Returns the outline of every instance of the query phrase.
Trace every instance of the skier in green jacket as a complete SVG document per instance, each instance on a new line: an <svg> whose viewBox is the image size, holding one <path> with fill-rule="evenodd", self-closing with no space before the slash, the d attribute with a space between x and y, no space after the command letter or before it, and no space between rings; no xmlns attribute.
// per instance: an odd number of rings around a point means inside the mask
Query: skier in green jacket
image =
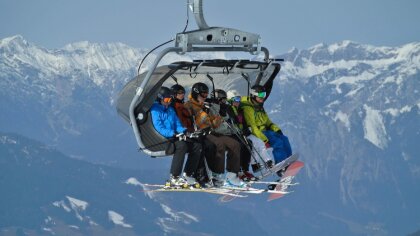
<svg viewBox="0 0 420 236"><path fill-rule="evenodd" d="M267 152L267 149L272 148L273 157L276 164L282 161L292 155L292 150L287 136L285 136L280 128L271 121L264 109L263 105L267 95L265 87L259 85L255 85L251 88L250 97L241 97L241 109L242 109L245 121L254 137L250 138L253 142L256 151L260 153L265 160L267 165L271 166L270 160L263 154ZM254 172L258 170L258 166L253 165Z"/></svg>

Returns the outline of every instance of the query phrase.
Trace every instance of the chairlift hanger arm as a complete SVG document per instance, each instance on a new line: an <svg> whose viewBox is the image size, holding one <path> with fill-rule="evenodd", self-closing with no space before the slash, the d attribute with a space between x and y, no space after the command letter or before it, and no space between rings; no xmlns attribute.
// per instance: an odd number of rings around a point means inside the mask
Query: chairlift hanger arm
<svg viewBox="0 0 420 236"><path fill-rule="evenodd" d="M262 50L261 45L261 37L257 34L247 32L235 29L223 27L209 27L204 18L203 7L203 0L188 0L188 6L194 15L199 30L193 30L191 31L178 33L175 38L175 47L182 47L182 53L196 51L200 46L225 47L244 47L248 50L239 50L257 54ZM264 59L268 60L268 56ZM214 51L220 50L218 49Z"/></svg>

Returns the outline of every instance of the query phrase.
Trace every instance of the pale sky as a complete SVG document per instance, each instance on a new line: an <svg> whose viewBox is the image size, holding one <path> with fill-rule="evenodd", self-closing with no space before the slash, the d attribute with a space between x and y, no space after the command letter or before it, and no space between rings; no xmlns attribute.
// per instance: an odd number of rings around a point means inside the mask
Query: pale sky
<svg viewBox="0 0 420 236"><path fill-rule="evenodd" d="M293 47L304 49L320 43L333 43L347 40L378 46L396 46L420 40L420 1L416 0L263 0L254 1L246 0L203 0L205 18L209 26L224 26L260 34L262 38L263 46L269 48L272 53L278 54L286 52ZM0 39L20 34L28 41L46 48L60 48L69 43L86 40L92 42L121 42L133 47L149 49L173 37L184 29L186 18L186 0L0 0ZM194 18L190 13L189 31L197 28Z"/></svg>

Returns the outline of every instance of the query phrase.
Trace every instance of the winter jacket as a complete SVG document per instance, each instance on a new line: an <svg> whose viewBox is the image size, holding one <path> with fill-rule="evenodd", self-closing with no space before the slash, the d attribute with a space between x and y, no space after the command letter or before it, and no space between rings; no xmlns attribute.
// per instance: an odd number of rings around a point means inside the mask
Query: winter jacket
<svg viewBox="0 0 420 236"><path fill-rule="evenodd" d="M220 111L220 105L218 104L212 103L210 109L209 113L213 115L220 115L222 118L223 119L220 125L216 128L214 130L215 133L223 135L234 135L234 133L232 129L228 126L230 125L226 122L233 123L231 117L225 112L226 113L225 116L221 116Z"/></svg>
<svg viewBox="0 0 420 236"><path fill-rule="evenodd" d="M190 115L194 117L194 120L195 124L199 130L209 128L214 129L220 126L222 119L219 115L209 114L209 113L204 106L204 103L198 101L192 98L191 94L187 97L189 97L189 101L186 102L184 106L186 107L190 114Z"/></svg>
<svg viewBox="0 0 420 236"><path fill-rule="evenodd" d="M194 126L193 122L192 117L182 101L175 99L172 105L174 108L177 114L177 115L181 122L184 127L186 127L189 132L194 132Z"/></svg>
<svg viewBox="0 0 420 236"><path fill-rule="evenodd" d="M150 110L151 115L153 124L155 129L163 136L167 138L173 137L176 134L185 132L186 130L182 125L173 107L169 107L167 108L158 102L155 102L152 106Z"/></svg>
<svg viewBox="0 0 420 236"><path fill-rule="evenodd" d="M264 142L268 142L268 139L265 134L261 131L267 130L271 130L275 132L279 131L281 129L272 122L269 118L262 105L263 104L257 104L251 101L251 98L245 96L241 98L241 103L240 108L243 112L245 121L247 125L251 128L251 133L262 140Z"/></svg>
<svg viewBox="0 0 420 236"><path fill-rule="evenodd" d="M244 127L244 120L243 113L239 111L239 108L235 106L231 105L230 104L230 109L228 109L228 113L234 120L236 125L242 130L248 127Z"/></svg>

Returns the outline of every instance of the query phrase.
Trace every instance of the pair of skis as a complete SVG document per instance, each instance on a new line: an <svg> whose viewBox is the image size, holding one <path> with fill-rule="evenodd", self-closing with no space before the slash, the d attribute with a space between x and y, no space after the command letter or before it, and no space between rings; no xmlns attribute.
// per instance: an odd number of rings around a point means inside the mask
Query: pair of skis
<svg viewBox="0 0 420 236"><path fill-rule="evenodd" d="M280 190L274 190L256 188L248 187L243 188L227 187L218 187L196 188L177 188L165 187L165 185L153 184L144 184L145 187L150 187L150 189L144 189L143 192L201 192L213 194L218 194L231 197L233 198L240 197L240 198L247 197L245 194L260 194L265 192L270 193L283 194L287 194L288 192Z"/></svg>
<svg viewBox="0 0 420 236"><path fill-rule="evenodd" d="M293 183L293 179L304 165L302 161L297 161L298 157L298 153L293 155L269 169L265 170L265 172L261 173L262 179L267 178L270 174L274 174L278 171L286 167L288 167L279 181L253 181L247 182L251 185L262 184L268 185L266 189L249 187L243 188L221 187L193 188L169 188L164 185L154 184L144 184L145 187L151 187L143 190L145 192L202 192L206 193L224 195L219 198L219 202L229 202L236 198L243 198L249 196L246 194L254 194L269 193L268 201L271 201L280 198L289 193L288 188L298 183Z"/></svg>

